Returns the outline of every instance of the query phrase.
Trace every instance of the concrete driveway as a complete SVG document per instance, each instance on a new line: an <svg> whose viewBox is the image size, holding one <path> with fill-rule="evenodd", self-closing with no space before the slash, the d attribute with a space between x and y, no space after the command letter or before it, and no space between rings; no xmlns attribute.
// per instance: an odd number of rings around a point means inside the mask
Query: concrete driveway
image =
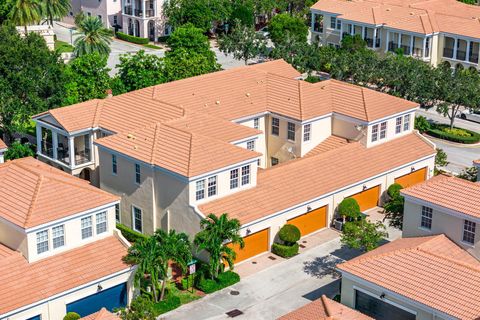
<svg viewBox="0 0 480 320"><path fill-rule="evenodd" d="M275 319L318 298L323 294L332 297L339 292L340 282L334 268L336 264L359 255L358 251L341 247L339 236L287 260L244 278L237 284L179 308L159 317L159 319L228 319L226 312L237 309L244 313L236 318L241 319ZM232 295L236 290L239 295Z"/></svg>

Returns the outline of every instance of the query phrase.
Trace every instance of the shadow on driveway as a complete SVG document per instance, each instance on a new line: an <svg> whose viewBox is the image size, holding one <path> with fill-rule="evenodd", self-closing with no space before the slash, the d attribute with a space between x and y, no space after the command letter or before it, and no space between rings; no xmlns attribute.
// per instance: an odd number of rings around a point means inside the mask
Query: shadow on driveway
<svg viewBox="0 0 480 320"><path fill-rule="evenodd" d="M322 295L326 295L327 297L332 298L336 295L340 293L341 279L338 279L334 281L329 283L324 286L321 287L302 296L302 297L311 301L313 301L320 298Z"/></svg>

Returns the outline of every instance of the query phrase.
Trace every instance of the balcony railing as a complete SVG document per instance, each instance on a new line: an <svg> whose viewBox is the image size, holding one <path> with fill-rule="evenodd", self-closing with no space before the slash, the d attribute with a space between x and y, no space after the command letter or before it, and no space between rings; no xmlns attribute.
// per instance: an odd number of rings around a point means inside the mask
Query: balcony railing
<svg viewBox="0 0 480 320"><path fill-rule="evenodd" d="M479 58L479 54L477 53L472 53L471 55L470 53L469 61L473 63L477 63L478 65Z"/></svg>
<svg viewBox="0 0 480 320"><path fill-rule="evenodd" d="M456 59L461 60L465 60L466 58L466 51L458 50L457 49L457 54Z"/></svg>
<svg viewBox="0 0 480 320"><path fill-rule="evenodd" d="M152 9L146 9L145 13L146 15L146 17L154 17L155 15L155 11Z"/></svg>
<svg viewBox="0 0 480 320"><path fill-rule="evenodd" d="M443 51L443 57L449 58L453 58L453 52L454 52L453 48L444 48Z"/></svg>
<svg viewBox="0 0 480 320"><path fill-rule="evenodd" d="M314 32L324 33L323 32L323 23L316 22L314 25Z"/></svg>
<svg viewBox="0 0 480 320"><path fill-rule="evenodd" d="M88 147L83 150L75 152L75 164L78 165L79 165L90 162L91 160L91 151Z"/></svg>
<svg viewBox="0 0 480 320"><path fill-rule="evenodd" d="M423 57L423 50L422 48L418 48L414 47L413 50L412 55L416 57Z"/></svg>
<svg viewBox="0 0 480 320"><path fill-rule="evenodd" d="M140 9L135 9L134 11L134 15L138 17L141 17L142 15L142 10Z"/></svg>
<svg viewBox="0 0 480 320"><path fill-rule="evenodd" d="M48 142L42 141L42 145L41 152L42 154L48 157L53 158L53 147L52 143Z"/></svg>
<svg viewBox="0 0 480 320"><path fill-rule="evenodd" d="M398 43L391 41L388 44L388 51L392 51L393 52L397 50L398 48Z"/></svg>
<svg viewBox="0 0 480 320"><path fill-rule="evenodd" d="M406 55L410 55L410 49L411 47L406 45L402 45L399 47L403 50L403 54Z"/></svg>

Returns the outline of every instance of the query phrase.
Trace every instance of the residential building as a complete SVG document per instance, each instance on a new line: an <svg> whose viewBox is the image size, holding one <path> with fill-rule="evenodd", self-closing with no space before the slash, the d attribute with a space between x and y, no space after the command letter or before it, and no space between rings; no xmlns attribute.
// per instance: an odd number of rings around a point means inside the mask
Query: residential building
<svg viewBox="0 0 480 320"><path fill-rule="evenodd" d="M401 48L404 54L415 57L436 66L441 63L446 63L453 68L473 68L478 69L480 37L480 26L478 22L480 15L480 8L474 5L470 5L454 0L394 0L390 1L376 0L320 0L311 7L312 21L311 27L312 33L312 41L317 41L322 45L338 46L344 35L360 35L367 43L368 47L381 53L392 52Z"/></svg>
<svg viewBox="0 0 480 320"><path fill-rule="evenodd" d="M27 30L29 33L32 32L37 34L41 36L45 41L48 48L53 51L55 47L55 39L54 41L55 34L53 30L53 27L47 24L43 25L33 25L27 26ZM23 26L17 26L16 29L20 36L24 38L25 32L25 27Z"/></svg>
<svg viewBox="0 0 480 320"><path fill-rule="evenodd" d="M375 249L349 261L340 264L336 267L342 273L341 302L346 305L376 319L383 320L409 320L458 319L471 320L478 319L480 315L480 262L444 235L399 239Z"/></svg>
<svg viewBox="0 0 480 320"><path fill-rule="evenodd" d="M86 182L32 158L23 158L0 164L0 237L0 319L40 319L61 320L67 312L73 311L85 316L98 311L103 307L112 310L126 305L132 295L132 267L123 263L122 258L127 252L128 243L115 228L115 210L120 198L92 186Z"/></svg>
<svg viewBox="0 0 480 320"><path fill-rule="evenodd" d="M340 320L372 320L374 319L363 314L340 303L328 298L324 294L318 299L313 301L279 318L278 320L329 320L333 319Z"/></svg>
<svg viewBox="0 0 480 320"><path fill-rule="evenodd" d="M104 308L101 309L101 310L93 314L81 318L80 320L119 320L122 319L118 316L110 312Z"/></svg>
<svg viewBox="0 0 480 320"><path fill-rule="evenodd" d="M403 237L411 237L444 234L469 253L480 259L480 184L455 177L446 175L439 175L425 182L400 191L405 200L403 224Z"/></svg>
<svg viewBox="0 0 480 320"><path fill-rule="evenodd" d="M122 11L121 0L71 0L71 10L68 16L63 19L67 23L73 24L75 15L81 12L84 12L85 16L89 16L98 17L103 23L105 27L110 28L115 28L116 25L121 28L122 24Z"/></svg>
<svg viewBox="0 0 480 320"><path fill-rule="evenodd" d="M333 80L312 84L299 79L300 74L282 60L227 70L155 86L102 100L95 100L48 111L33 118L37 121L38 156L42 160L84 177L89 176L94 184L123 198L118 221L148 235L159 228L183 231L192 235L199 231L199 221L210 213L220 214L225 212L242 223L241 235L245 237L246 247L237 255L237 262L250 258L269 249L280 227L288 222L299 226L303 236L330 226L337 206L346 197L355 197L364 212L382 203L385 190L393 183L400 181L405 185L423 181L433 175L435 146L413 130L413 121L417 104L365 88ZM92 151L88 163L81 163L84 145Z"/></svg>
<svg viewBox="0 0 480 320"><path fill-rule="evenodd" d="M170 35L171 27L166 22L166 18L163 14L163 10L164 0L122 0L122 19L123 27L122 31L127 34L150 39L150 41L158 41L159 37Z"/></svg>
<svg viewBox="0 0 480 320"><path fill-rule="evenodd" d="M7 150L8 148L6 144L0 139L0 163L3 163L4 161L4 154Z"/></svg>

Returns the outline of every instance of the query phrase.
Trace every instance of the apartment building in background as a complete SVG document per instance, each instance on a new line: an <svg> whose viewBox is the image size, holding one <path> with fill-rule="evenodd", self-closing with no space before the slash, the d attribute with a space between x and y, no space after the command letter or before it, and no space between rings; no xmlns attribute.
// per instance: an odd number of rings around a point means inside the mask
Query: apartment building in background
<svg viewBox="0 0 480 320"><path fill-rule="evenodd" d="M395 181L407 186L423 181L433 176L435 146L412 129L417 104L379 92L334 80L313 84L303 81L297 71L282 59L265 63L232 69L159 85L104 99L98 99L48 111L34 117L37 124L38 158L67 172L88 179L102 189L122 197L117 220L139 232L150 234L159 228L183 231L191 235L199 231L199 221L210 213L219 214L226 213L242 222L241 234L245 239L246 247L237 254L237 263L269 250L281 226L288 222L298 226L303 236L331 226L338 203L347 197L355 197L363 212L383 203L385 190Z"/></svg>
<svg viewBox="0 0 480 320"><path fill-rule="evenodd" d="M114 29L116 25L118 26L122 26L122 11L121 0L71 0L71 9L67 17L62 20L70 24L74 24L74 18L78 13L83 11L86 16L90 16L97 17L101 20L106 27L110 29Z"/></svg>
<svg viewBox="0 0 480 320"><path fill-rule="evenodd" d="M170 26L166 23L166 19L163 15L163 8L164 0L117 0L122 2L122 26L123 24L122 32L139 37L148 38L152 41L158 41L158 38L162 36L166 36L170 34L171 30Z"/></svg>
<svg viewBox="0 0 480 320"><path fill-rule="evenodd" d="M405 55L412 56L429 63L434 66L445 63L454 68L471 68L478 69L479 63L480 27L480 7L463 3L455 0L394 0L390 1L376 0L320 0L311 7L311 18L312 41L318 41L320 45L326 45L339 46L344 35L360 35L367 43L368 47L381 53L394 52L400 48Z"/></svg>

